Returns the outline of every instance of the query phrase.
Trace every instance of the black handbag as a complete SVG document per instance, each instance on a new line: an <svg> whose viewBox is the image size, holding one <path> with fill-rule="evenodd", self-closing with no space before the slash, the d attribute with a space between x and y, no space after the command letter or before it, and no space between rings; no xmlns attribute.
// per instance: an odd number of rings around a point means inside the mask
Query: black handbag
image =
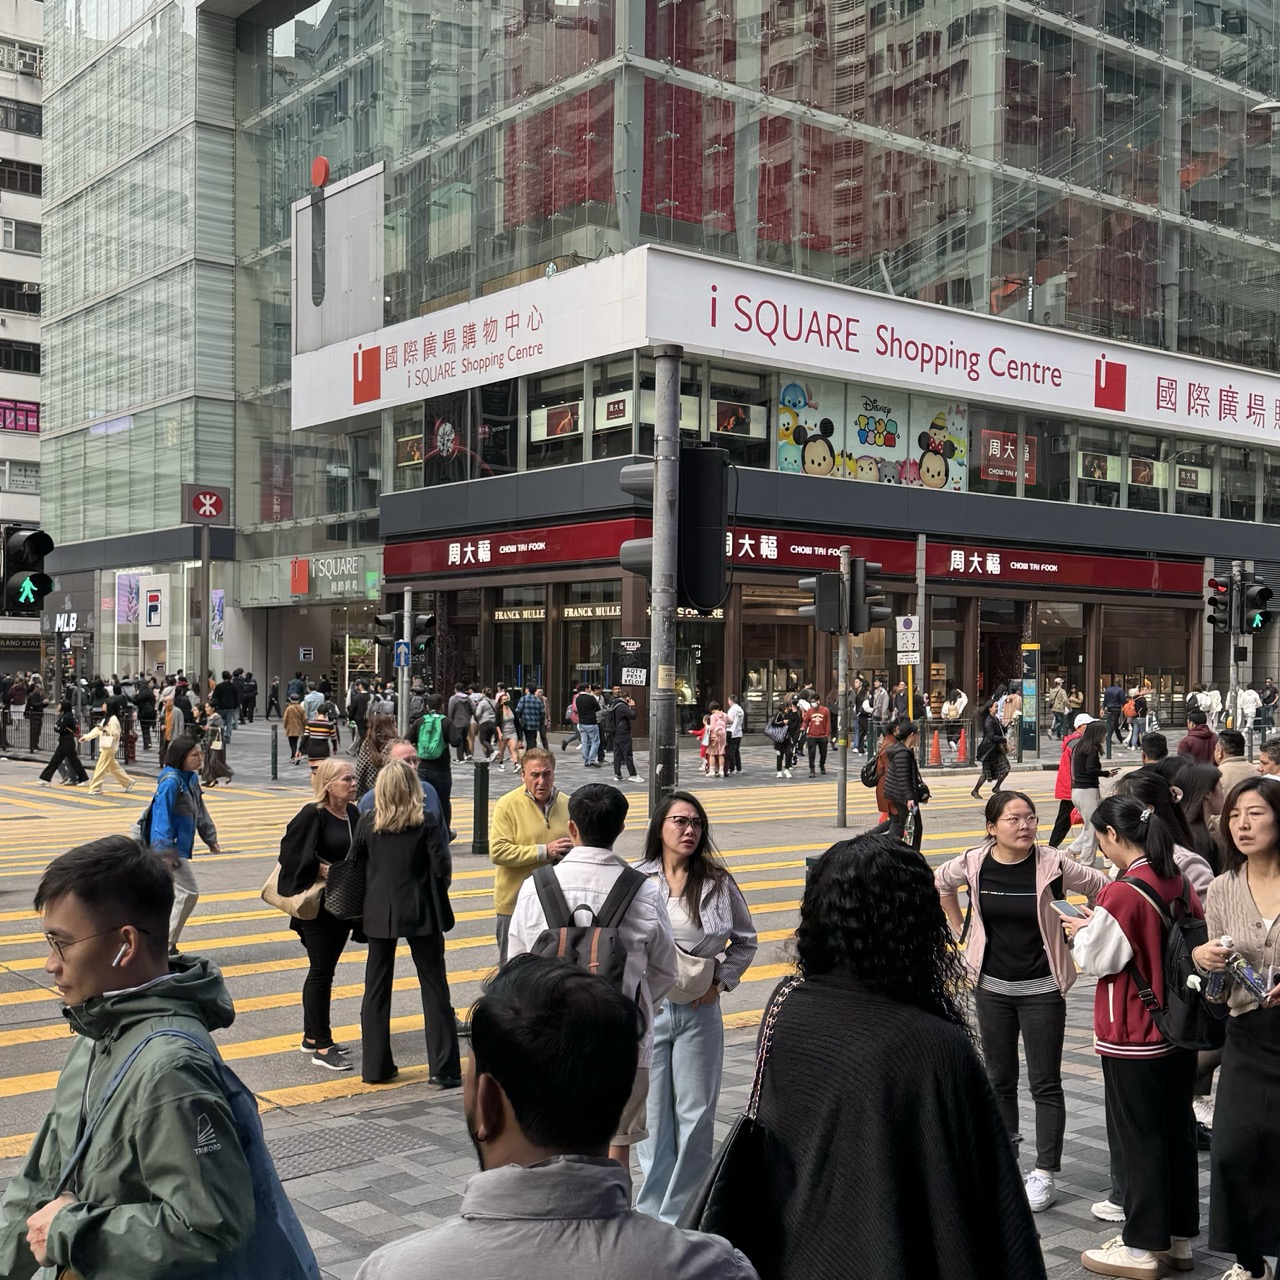
<svg viewBox="0 0 1280 1280"><path fill-rule="evenodd" d="M782 1234L779 1207L769 1201L766 1172L770 1162L766 1151L768 1136L757 1120L765 1064L769 1053L778 1013L787 996L803 980L796 976L783 987L768 1012L760 1039L751 1093L746 1111L738 1116L698 1190L689 1201L677 1224L682 1228L718 1235L728 1240L749 1259L761 1280L772 1280L777 1273Z"/></svg>
<svg viewBox="0 0 1280 1280"><path fill-rule="evenodd" d="M353 853L345 859L330 865L326 881L323 902L324 908L339 919L358 920L363 916L366 887L366 862Z"/></svg>

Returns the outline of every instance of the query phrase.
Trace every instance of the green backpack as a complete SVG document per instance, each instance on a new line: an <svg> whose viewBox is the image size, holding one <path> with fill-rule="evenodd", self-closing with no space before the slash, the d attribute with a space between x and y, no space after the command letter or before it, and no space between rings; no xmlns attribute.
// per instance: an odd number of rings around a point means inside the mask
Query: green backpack
<svg viewBox="0 0 1280 1280"><path fill-rule="evenodd" d="M444 716L434 713L426 713L420 726L417 744L417 753L420 759L431 761L438 759L445 754L445 741L443 729Z"/></svg>

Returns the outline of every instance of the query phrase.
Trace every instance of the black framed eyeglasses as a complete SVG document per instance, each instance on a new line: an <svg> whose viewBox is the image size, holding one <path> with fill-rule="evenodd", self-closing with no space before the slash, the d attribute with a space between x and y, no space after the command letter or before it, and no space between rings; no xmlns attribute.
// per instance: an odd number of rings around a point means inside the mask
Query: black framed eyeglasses
<svg viewBox="0 0 1280 1280"><path fill-rule="evenodd" d="M116 926L110 929L95 934L72 940L61 940L46 931L43 935L51 951L57 954L60 959L65 959L65 953L67 949L83 942L103 937L115 932L125 926ZM142 928L137 928L138 933L150 936L150 931Z"/></svg>

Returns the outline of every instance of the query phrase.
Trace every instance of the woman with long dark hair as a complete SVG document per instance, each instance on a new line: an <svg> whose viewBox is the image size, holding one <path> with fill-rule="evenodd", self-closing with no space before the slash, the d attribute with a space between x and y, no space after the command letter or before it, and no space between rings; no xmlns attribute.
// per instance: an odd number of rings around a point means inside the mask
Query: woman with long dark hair
<svg viewBox="0 0 1280 1280"><path fill-rule="evenodd" d="M1207 907L1209 941L1194 951L1195 962L1205 973L1221 973L1233 952L1238 953L1262 979L1266 993L1260 998L1228 974L1222 994L1230 1010L1213 1126L1210 1193L1210 1249L1237 1257L1223 1280L1273 1276L1265 1256L1280 1253L1280 1168L1274 1156L1280 1144L1280 1108L1265 1103L1280 1096L1280 908L1280 785L1259 776L1238 783L1227 798L1222 829L1225 869L1210 888ZM1232 939L1230 948L1219 943L1223 935Z"/></svg>
<svg viewBox="0 0 1280 1280"><path fill-rule="evenodd" d="M1210 820L1221 816L1225 797L1222 788L1222 774L1217 766L1208 764L1188 764L1177 776L1176 785L1181 792L1180 804L1191 836L1191 847L1207 861L1216 875L1223 869L1220 841L1210 826Z"/></svg>
<svg viewBox="0 0 1280 1280"><path fill-rule="evenodd" d="M1019 1142L1018 1088L1019 1074L1018 1041L1021 1036L1036 1115L1036 1161L1025 1182L1029 1206L1038 1213L1056 1200L1055 1174L1060 1171L1067 1115L1061 1070L1066 1021L1066 993L1076 981L1076 968L1052 903L1076 892L1092 900L1107 883L1105 874L1037 841L1038 819L1034 802L1025 793L1007 788L989 797L985 811L987 840L936 869L935 879L944 909L956 938L967 937L965 960L975 987L975 1004L985 1062L1001 1114L1015 1144ZM967 885L969 906L965 917L960 912L957 889Z"/></svg>
<svg viewBox="0 0 1280 1280"><path fill-rule="evenodd" d="M796 946L802 983L775 991L766 1020L779 1000L757 1117L769 1147L762 1188L767 1230L778 1243L776 1280L801 1280L844 1275L930 1277L945 1280L1037 1280L1046 1271L1015 1159L961 1006L965 972L925 859L886 835L868 835L832 846L811 869L802 904Z"/></svg>
<svg viewBox="0 0 1280 1280"><path fill-rule="evenodd" d="M976 749L975 758L982 766L981 776L970 793L976 799L981 799L981 789L984 782L989 781L993 783L993 792L998 791L1009 772L1009 766L1004 728L997 713L998 699L993 697L983 702L980 718L983 736Z"/></svg>
<svg viewBox="0 0 1280 1280"><path fill-rule="evenodd" d="M659 802L652 815L638 869L655 882L664 901L677 947L679 981L655 1014L653 1055L648 1092L648 1136L637 1145L642 1181L635 1207L668 1223L675 1223L712 1162L715 1115L723 1071L724 1033L719 995L736 987L757 952L756 931L744 896L715 849L705 808L693 793L675 790Z"/></svg>
<svg viewBox="0 0 1280 1280"><path fill-rule="evenodd" d="M398 732L395 717L379 711L368 716L366 731L357 750L355 764L357 799L361 798L374 787L378 773L387 762L390 745L398 738Z"/></svg>
<svg viewBox="0 0 1280 1280"><path fill-rule="evenodd" d="M1083 821L1082 833L1068 847L1067 852L1086 865L1093 866L1096 858L1097 836L1090 817L1101 800L1100 783L1102 776L1110 776L1115 772L1102 769L1101 754L1108 727L1106 720L1095 720L1086 725L1072 752L1072 800Z"/></svg>
<svg viewBox="0 0 1280 1280"><path fill-rule="evenodd" d="M1215 874L1214 867L1196 850L1193 835L1179 803L1181 795L1163 776L1145 767L1122 775L1117 781L1111 794L1131 796L1154 808L1156 813L1169 827L1174 839L1174 858L1176 866L1186 876L1203 902Z"/></svg>
<svg viewBox="0 0 1280 1280"><path fill-rule="evenodd" d="M1098 979L1094 1001L1094 1044L1102 1060L1109 1142L1118 1144L1128 1183L1124 1191L1125 1222L1121 1234L1081 1255L1085 1269L1095 1274L1130 1277L1160 1274L1161 1268L1192 1270L1190 1239L1199 1233L1198 1166L1191 1103L1197 1067L1196 1053L1165 1041L1139 992L1148 987L1159 1005L1165 1002L1165 930L1153 894L1167 915L1174 900L1184 894L1184 879L1174 860L1174 833L1153 807L1130 796L1110 796L1094 810L1091 821L1103 852L1119 869L1118 879L1104 887L1086 921L1064 920L1063 927L1074 940L1075 958L1083 972ZM1198 895L1188 889L1187 910L1192 917L1204 916Z"/></svg>

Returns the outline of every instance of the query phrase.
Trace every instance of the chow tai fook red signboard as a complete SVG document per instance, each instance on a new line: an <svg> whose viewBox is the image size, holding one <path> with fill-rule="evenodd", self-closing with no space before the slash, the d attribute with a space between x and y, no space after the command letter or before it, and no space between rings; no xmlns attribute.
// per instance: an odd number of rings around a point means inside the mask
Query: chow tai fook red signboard
<svg viewBox="0 0 1280 1280"><path fill-rule="evenodd" d="M510 532L479 531L465 535L388 545L384 550L384 577L391 579L411 576L482 573L521 567L617 562L622 542L651 535L649 520L625 518L608 521L554 526ZM726 535L726 556L734 566L801 570L828 569L838 565L840 545L851 544L854 553L882 563L887 576L913 577L916 547L913 541L863 538L836 535L800 533L739 526Z"/></svg>
<svg viewBox="0 0 1280 1280"><path fill-rule="evenodd" d="M926 545L926 572L929 579L948 579L1001 586L1074 587L1200 596L1204 588L1203 562L1170 561L1130 557L1094 556L1060 552L1051 549L1035 550L988 547L932 539Z"/></svg>
<svg viewBox="0 0 1280 1280"><path fill-rule="evenodd" d="M429 576L470 575L511 569L600 563L616 564L623 541L650 536L648 519L623 518L512 531L476 531L469 534L389 545L384 548L384 573L387 580ZM1197 595L1203 591L1203 563L1123 557L1092 556L1044 550L983 546L929 539L926 548L927 578L985 583L996 589L1006 586L1070 587ZM881 563L883 577L914 579L916 559L915 540L878 538L736 526L726 536L726 557L735 567L799 571L837 569L840 545L850 545L853 554Z"/></svg>

